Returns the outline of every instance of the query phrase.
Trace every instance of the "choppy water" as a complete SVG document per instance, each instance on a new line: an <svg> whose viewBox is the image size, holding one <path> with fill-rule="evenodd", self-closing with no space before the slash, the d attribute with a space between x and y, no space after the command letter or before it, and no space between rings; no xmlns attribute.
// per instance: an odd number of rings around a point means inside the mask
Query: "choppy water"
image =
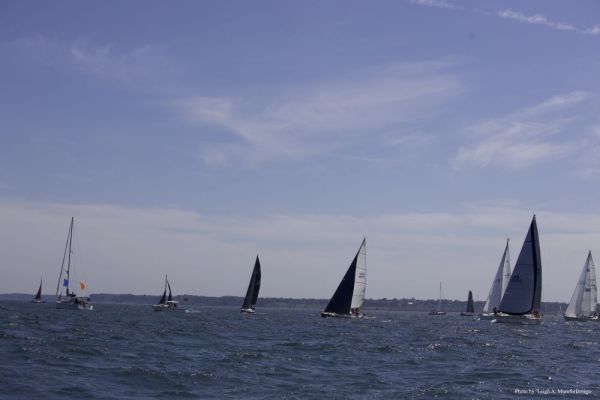
<svg viewBox="0 0 600 400"><path fill-rule="evenodd" d="M234 308L201 308L189 313L154 313L149 306L97 304L93 312L58 310L51 304L39 305L15 302L0 302L0 398L88 399L183 398L287 398L291 399L400 398L522 398L555 397L585 398L600 397L600 323L565 323L557 317L548 317L541 326L510 326L451 315L435 316L414 313L372 312L373 318L357 320L319 318L318 311L261 309L254 315L242 315ZM590 390L592 394L561 394L560 390Z"/></svg>

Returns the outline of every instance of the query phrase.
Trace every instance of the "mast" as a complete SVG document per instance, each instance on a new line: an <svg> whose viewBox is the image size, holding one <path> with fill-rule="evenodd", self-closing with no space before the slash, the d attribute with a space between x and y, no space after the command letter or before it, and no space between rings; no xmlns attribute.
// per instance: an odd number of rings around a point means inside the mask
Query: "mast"
<svg viewBox="0 0 600 400"><path fill-rule="evenodd" d="M65 247L61 264L61 268L57 284L56 292L55 297L58 298L61 282L62 277L65 263L67 251L68 248L70 254L70 245L69 245L71 238L72 233L73 217L72 217L65 246ZM70 259L70 255L69 253L69 257Z"/></svg>
<svg viewBox="0 0 600 400"><path fill-rule="evenodd" d="M440 282L439 289L439 294L438 307L438 311L441 311L441 307L442 293L442 282Z"/></svg>
<svg viewBox="0 0 600 400"><path fill-rule="evenodd" d="M67 295L69 295L70 279L71 256L72 252L72 245L73 229L73 225L74 221L72 216L70 227L69 238L68 264L67 265Z"/></svg>

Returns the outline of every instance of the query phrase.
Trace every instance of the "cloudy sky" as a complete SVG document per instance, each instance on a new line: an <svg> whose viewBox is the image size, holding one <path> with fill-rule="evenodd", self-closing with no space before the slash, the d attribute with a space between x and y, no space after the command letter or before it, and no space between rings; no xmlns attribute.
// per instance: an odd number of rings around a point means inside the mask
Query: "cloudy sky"
<svg viewBox="0 0 600 400"><path fill-rule="evenodd" d="M544 272L544 301L568 301L589 248L600 259L600 4L595 1L515 1L487 2L428 0L345 1L181 1L174 3L155 1L52 2L2 1L0 11L0 292L33 292L41 275L47 283L44 292L54 293L70 216L75 216L75 262L92 292L159 294L167 272L177 293L212 295L243 295L257 252L263 264L263 296L328 298L333 292L363 238L367 237L368 274L367 297L434 298L441 280L447 297L463 299L470 288L478 299L485 299L507 238L511 238L511 258L514 263L534 211L538 216Z"/></svg>

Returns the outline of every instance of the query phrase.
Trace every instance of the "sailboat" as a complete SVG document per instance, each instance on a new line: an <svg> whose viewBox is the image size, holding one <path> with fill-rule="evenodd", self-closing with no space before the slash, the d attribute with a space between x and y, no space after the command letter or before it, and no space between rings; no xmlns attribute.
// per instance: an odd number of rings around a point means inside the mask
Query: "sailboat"
<svg viewBox="0 0 600 400"><path fill-rule="evenodd" d="M496 322L529 324L542 322L543 316L540 310L541 304L542 280L542 266L537 225L535 215L534 215L507 287L496 313Z"/></svg>
<svg viewBox="0 0 600 400"><path fill-rule="evenodd" d="M442 311L441 307L442 295L442 284L440 281L439 292L439 297L437 310L433 310L429 312L429 315L445 315L446 313L446 311Z"/></svg>
<svg viewBox="0 0 600 400"><path fill-rule="evenodd" d="M156 311L165 311L184 310L184 308L178 307L178 301L173 300L172 292L170 284L167 275L165 275L165 284L164 291L158 303L151 307ZM168 290L168 298L167 295L167 288Z"/></svg>
<svg viewBox="0 0 600 400"><path fill-rule="evenodd" d="M594 263L590 250L580 275L579 279L564 315L565 321L579 321L598 320L598 316L596 312L597 298L597 289Z"/></svg>
<svg viewBox="0 0 600 400"><path fill-rule="evenodd" d="M260 288L261 280L261 270L260 263L258 255L257 255L255 263L246 294L241 310L242 313L254 313L257 300Z"/></svg>
<svg viewBox="0 0 600 400"><path fill-rule="evenodd" d="M505 249L492 284L491 288L481 314L479 316L480 320L491 320L495 318L494 312L498 307L504 294L509 281L511 274L509 250L509 239L507 239Z"/></svg>
<svg viewBox="0 0 600 400"><path fill-rule="evenodd" d="M42 300L42 279L40 279L40 283L39 288L35 296L31 301L32 303L36 303L41 304L39 303L44 303L46 302Z"/></svg>
<svg viewBox="0 0 600 400"><path fill-rule="evenodd" d="M469 290L468 295L468 299L467 303L466 312L461 312L460 315L463 316L475 316L474 305L473 297L472 292L473 291Z"/></svg>
<svg viewBox="0 0 600 400"><path fill-rule="evenodd" d="M357 252L346 273L326 307L321 313L321 317L352 317L359 318L363 316L361 309L365 295L366 285L366 238L364 238Z"/></svg>
<svg viewBox="0 0 600 400"><path fill-rule="evenodd" d="M71 264L73 251L72 250L74 219L72 216L71 220L61 266L56 292L56 307L62 309L69 309L92 310L93 308L90 297L78 296L72 287L71 280L72 265ZM79 291L80 293L86 289L85 282L79 281ZM61 288L65 289L64 295ZM62 281L62 288L61 286L61 279Z"/></svg>

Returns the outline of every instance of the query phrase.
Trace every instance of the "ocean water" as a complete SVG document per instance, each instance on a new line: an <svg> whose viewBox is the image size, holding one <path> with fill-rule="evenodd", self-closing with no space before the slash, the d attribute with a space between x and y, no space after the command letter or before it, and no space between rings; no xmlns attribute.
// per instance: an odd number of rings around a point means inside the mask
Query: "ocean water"
<svg viewBox="0 0 600 400"><path fill-rule="evenodd" d="M451 314L443 316L398 312L373 312L365 319L322 319L317 310L260 309L255 315L243 315L235 308L198 308L190 312L156 313L149 306L100 304L91 312L55 309L53 304L38 305L20 302L0 302L0 398L45 399L213 399L239 398L250 399L387 399L590 398L600 398L600 323L565 323L557 316L548 316L540 326L521 326L497 324Z"/></svg>

